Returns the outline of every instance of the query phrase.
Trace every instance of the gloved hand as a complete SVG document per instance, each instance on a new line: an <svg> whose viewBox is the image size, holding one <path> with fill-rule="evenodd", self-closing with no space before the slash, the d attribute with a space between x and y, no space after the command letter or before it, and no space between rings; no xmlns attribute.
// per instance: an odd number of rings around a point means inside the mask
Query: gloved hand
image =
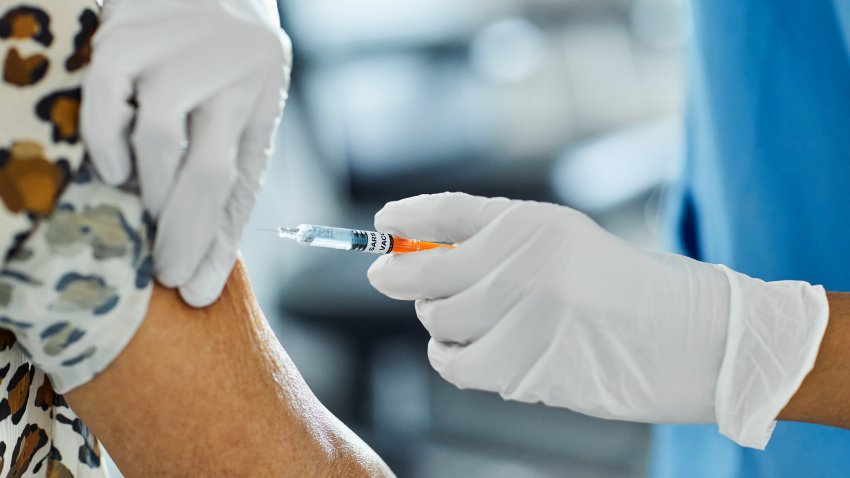
<svg viewBox="0 0 850 478"><path fill-rule="evenodd" d="M794 281L764 282L727 269L675 255L641 250L608 233L580 212L552 204L484 198L448 193L415 197L387 204L375 217L375 227L380 231L426 240L460 243L457 248L380 257L369 270L369 280L380 292L397 299L416 300L416 313L433 338L427 351L432 365L445 379L459 387L499 392L505 399L548 403L598 417L646 422L719 423L720 431L744 446L764 448L779 414L812 367L827 323L828 309L824 288Z"/></svg>
<svg viewBox="0 0 850 478"><path fill-rule="evenodd" d="M251 212L287 94L291 63L291 43L279 27L275 0L105 0L101 29L94 38L92 63L84 80L80 127L94 165L105 182L116 186L128 180L135 166L145 207L157 219L158 229L154 247L156 276L165 286L178 287L185 302L195 306L207 306L218 297L236 259L240 237Z"/></svg>

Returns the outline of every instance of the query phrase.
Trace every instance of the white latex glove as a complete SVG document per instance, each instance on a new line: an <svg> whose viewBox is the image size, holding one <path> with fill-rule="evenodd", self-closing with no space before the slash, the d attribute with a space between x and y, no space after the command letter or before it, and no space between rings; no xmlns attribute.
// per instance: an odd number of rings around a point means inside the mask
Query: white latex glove
<svg viewBox="0 0 850 478"><path fill-rule="evenodd" d="M92 63L85 76L81 120L82 133L96 169L106 182L117 186L131 178L134 163L145 207L158 223L154 252L156 278L168 287L178 287L184 300L194 306L205 306L217 299L235 261L240 237L251 212L271 150L271 145L287 94L291 64L291 43L279 26L275 0L105 0L102 24L94 39Z"/></svg>
<svg viewBox="0 0 850 478"><path fill-rule="evenodd" d="M692 423L719 422L721 432L744 446L764 448L779 414L812 367L829 316L824 288L794 281L764 282L727 269L675 255L642 250L614 237L578 211L552 204L484 198L448 193L415 197L387 204L374 218L377 230L418 239L460 243L458 248L380 257L369 270L369 280L380 292L397 299L416 300L417 315L433 337L427 350L432 365L445 379L459 387L499 392L505 399L547 403L598 417L647 422Z"/></svg>

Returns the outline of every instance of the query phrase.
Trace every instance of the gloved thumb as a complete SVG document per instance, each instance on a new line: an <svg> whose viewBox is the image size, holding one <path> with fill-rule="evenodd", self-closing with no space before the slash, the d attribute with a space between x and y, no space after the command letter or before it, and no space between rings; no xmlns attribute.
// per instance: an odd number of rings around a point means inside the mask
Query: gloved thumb
<svg viewBox="0 0 850 478"><path fill-rule="evenodd" d="M505 198L487 198L454 192L421 195L387 203L375 216L375 227L379 231L415 239L452 243L461 242L474 235L516 202Z"/></svg>
<svg viewBox="0 0 850 478"><path fill-rule="evenodd" d="M213 246L205 261L201 263L195 277L186 284L179 287L179 292L183 300L192 307L200 308L208 306L217 300L225 286L239 255L235 245L223 240L220 236Z"/></svg>

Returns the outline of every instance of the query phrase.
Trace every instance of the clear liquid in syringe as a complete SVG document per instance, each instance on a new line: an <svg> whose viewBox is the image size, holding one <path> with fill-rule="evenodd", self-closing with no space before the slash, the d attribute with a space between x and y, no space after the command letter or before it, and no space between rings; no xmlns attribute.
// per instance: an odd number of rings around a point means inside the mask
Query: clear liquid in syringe
<svg viewBox="0 0 850 478"><path fill-rule="evenodd" d="M306 224L302 224L293 228L280 227L276 230L280 238L291 239L302 245L335 249L360 251L375 254L404 253L415 252L439 248L452 248L456 246L403 238L386 233Z"/></svg>

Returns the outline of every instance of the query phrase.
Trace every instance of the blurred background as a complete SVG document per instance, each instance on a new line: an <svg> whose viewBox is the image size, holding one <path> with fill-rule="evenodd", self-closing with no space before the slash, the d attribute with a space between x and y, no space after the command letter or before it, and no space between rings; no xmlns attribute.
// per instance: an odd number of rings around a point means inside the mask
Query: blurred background
<svg viewBox="0 0 850 478"><path fill-rule="evenodd" d="M411 304L385 299L370 288L365 273L373 256L301 247L256 229L308 223L372 229L372 216L387 201L422 193L450 191L556 202L584 210L611 231L645 247L658 247L659 208L665 187L679 174L681 86L680 48L685 36L678 0L392 0L280 0L282 24L293 40L296 55L293 82L275 158L243 245L244 258L262 306L282 342L312 389L327 407L365 439L401 477L642 477L647 467L648 429L645 425L598 420L542 406L504 402L498 395L456 390L431 370L426 355L427 334L417 321Z"/></svg>

